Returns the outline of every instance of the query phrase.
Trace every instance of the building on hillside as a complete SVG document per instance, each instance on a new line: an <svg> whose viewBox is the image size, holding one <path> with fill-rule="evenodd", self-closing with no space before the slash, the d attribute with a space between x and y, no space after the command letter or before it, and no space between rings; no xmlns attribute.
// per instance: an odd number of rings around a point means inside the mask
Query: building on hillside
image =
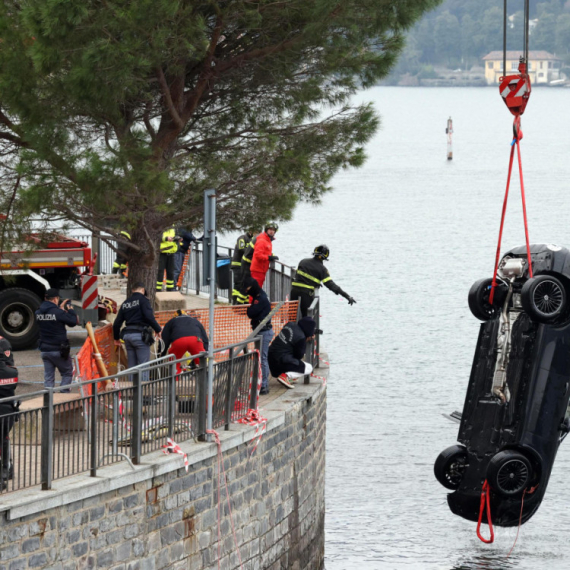
<svg viewBox="0 0 570 570"><path fill-rule="evenodd" d="M531 84L548 84L553 81L564 79L564 77L560 70L562 60L554 55L542 50L537 51L529 51L529 73ZM485 78L488 85L497 85L499 82L499 78L503 76L503 51L493 51L483 57L485 69ZM519 58L523 53L518 51L507 51L506 62L506 75L518 73Z"/></svg>

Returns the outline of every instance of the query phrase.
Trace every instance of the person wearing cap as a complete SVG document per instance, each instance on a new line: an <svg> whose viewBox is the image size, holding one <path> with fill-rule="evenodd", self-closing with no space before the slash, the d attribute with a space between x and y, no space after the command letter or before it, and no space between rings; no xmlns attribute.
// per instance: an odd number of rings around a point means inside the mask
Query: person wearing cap
<svg viewBox="0 0 570 570"><path fill-rule="evenodd" d="M179 309L176 316L169 320L165 325L162 331L162 337L164 344L163 356L168 353L175 355L176 360L182 359L187 352L190 355L195 355L207 351L209 347L209 340L206 332L201 322L197 319L185 313ZM181 363L176 363L178 375L181 371ZM193 360L195 364L199 364L199 357Z"/></svg>
<svg viewBox="0 0 570 570"><path fill-rule="evenodd" d="M290 299L293 301L299 300L300 304L300 309L303 317L307 316L309 308L314 300L315 292L323 285L337 295L342 295L351 306L357 302L331 279L328 269L324 265L324 261L328 260L330 251L326 245L322 244L314 248L313 257L301 260L295 274L295 279L292 284Z"/></svg>
<svg viewBox="0 0 570 570"><path fill-rule="evenodd" d="M116 346L120 346L120 339L124 342L127 352L128 368L149 362L150 358L150 345L143 341L143 328L150 327L159 335L162 329L155 318L151 304L145 294L145 288L143 282L137 282L133 287L131 295L122 304L113 325L113 334ZM148 379L148 371L144 376L143 380ZM125 323L125 327L121 330L123 323Z"/></svg>
<svg viewBox="0 0 570 570"><path fill-rule="evenodd" d="M10 432L16 420L16 413L19 408L19 402L15 401L5 402L0 402L0 437L1 443L0 454L0 486L3 491L7 486L7 481L13 478L13 465L11 460L10 447ZM14 397L18 382L18 371L15 367L12 352L12 348L8 340L0 336L0 399Z"/></svg>
<svg viewBox="0 0 570 570"><path fill-rule="evenodd" d="M297 381L300 377L310 374L313 369L312 365L302 360L306 349L306 343L314 338L316 330L316 323L311 317L303 317L298 323L292 322L287 323L269 347L268 360L271 373L283 386L290 389L294 388L293 382Z"/></svg>
<svg viewBox="0 0 570 570"><path fill-rule="evenodd" d="M274 222L269 222L265 227L265 231L259 234L256 239L250 270L252 276L259 284L262 288L271 261L280 259L272 253L272 242L278 229L278 224Z"/></svg>
<svg viewBox="0 0 570 570"><path fill-rule="evenodd" d="M247 315L250 319L252 328L254 331L271 311L271 304L266 294L255 279L252 277L246 277L243 287L245 293L251 297L251 303L247 309ZM268 356L269 346L274 335L270 319L261 329L259 332L262 338L261 349L261 360L262 382L260 394L265 395L269 393L269 369Z"/></svg>
<svg viewBox="0 0 570 570"><path fill-rule="evenodd" d="M78 318L69 299L61 299L59 289L51 288L46 291L44 301L35 313L35 318L39 328L39 347L44 367L44 386L49 389L55 386L55 372L57 368L61 375L61 386L66 386L72 383L73 366L70 354L70 346L66 326L75 327L78 322ZM60 392L69 392L68 388Z"/></svg>

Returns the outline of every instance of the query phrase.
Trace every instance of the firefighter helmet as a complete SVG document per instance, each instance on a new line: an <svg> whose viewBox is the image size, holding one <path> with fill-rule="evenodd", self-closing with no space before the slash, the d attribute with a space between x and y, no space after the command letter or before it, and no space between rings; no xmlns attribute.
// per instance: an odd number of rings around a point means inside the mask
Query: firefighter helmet
<svg viewBox="0 0 570 570"><path fill-rule="evenodd" d="M329 247L323 244L316 247L315 248L313 252L313 256L315 257L319 257L323 259L328 259L330 252Z"/></svg>
<svg viewBox="0 0 570 570"><path fill-rule="evenodd" d="M277 232L279 227L277 223L275 222L268 222L265 226L265 231L267 231L269 229L274 229L276 233Z"/></svg>

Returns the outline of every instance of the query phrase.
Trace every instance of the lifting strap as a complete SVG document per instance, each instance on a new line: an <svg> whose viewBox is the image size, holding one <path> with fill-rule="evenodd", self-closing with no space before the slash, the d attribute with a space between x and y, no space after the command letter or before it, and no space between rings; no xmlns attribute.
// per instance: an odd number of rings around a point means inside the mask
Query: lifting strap
<svg viewBox="0 0 570 570"><path fill-rule="evenodd" d="M480 540L485 543L489 544L494 542L494 530L492 525L490 503L490 487L486 479L482 488L480 506L480 510L478 519L477 530L477 535ZM490 537L491 538L487 539L481 535L480 529L482 521L483 514L486 509L487 522L489 527L490 533Z"/></svg>

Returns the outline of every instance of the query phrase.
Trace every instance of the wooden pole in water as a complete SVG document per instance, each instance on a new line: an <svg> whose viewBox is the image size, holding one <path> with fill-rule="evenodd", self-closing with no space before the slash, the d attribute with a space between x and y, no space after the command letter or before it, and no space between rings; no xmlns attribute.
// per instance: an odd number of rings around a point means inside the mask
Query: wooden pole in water
<svg viewBox="0 0 570 570"><path fill-rule="evenodd" d="M453 159L452 140L453 128L452 121L451 117L448 118L446 131L447 137L447 157L448 161Z"/></svg>

